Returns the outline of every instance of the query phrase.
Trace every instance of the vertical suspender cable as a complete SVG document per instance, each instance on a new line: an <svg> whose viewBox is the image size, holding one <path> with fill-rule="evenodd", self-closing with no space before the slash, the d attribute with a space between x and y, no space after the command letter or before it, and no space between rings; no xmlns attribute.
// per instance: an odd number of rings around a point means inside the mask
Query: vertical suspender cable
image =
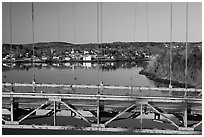
<svg viewBox="0 0 204 137"><path fill-rule="evenodd" d="M103 8L102 5L103 7L102 3L101 1L101 50L103 56L103 43L102 45L103 41L103 30L102 32L103 28L103 24L102 23L103 23L102 16L103 16L102 11L103 13L102 8ZM101 84L103 84L103 67L101 70ZM101 58L101 65L102 63L102 56Z"/></svg>
<svg viewBox="0 0 204 137"><path fill-rule="evenodd" d="M97 49L99 52L99 4L97 1L97 16L96 14L97 18ZM96 110L97 114L97 124L101 123L100 122L100 101L98 97L97 102L97 106ZM99 85L97 90L97 94L100 94L101 89L100 91L99 73L99 69L100 65L99 63L100 63L98 59L98 55L97 58L97 71L98 85Z"/></svg>
<svg viewBox="0 0 204 137"><path fill-rule="evenodd" d="M147 41L149 45L149 13L148 15L149 11L149 6L147 2L146 5L146 23L147 27L146 25L147 30L146 28L147 34ZM150 96L150 91L149 94Z"/></svg>
<svg viewBox="0 0 204 137"><path fill-rule="evenodd" d="M12 69L12 55L11 57L12 53L12 3L9 3L10 17L10 66L11 64L10 69ZM14 99L12 96L10 99L10 110L11 114L10 112L11 122L15 121L14 120ZM12 85L11 90L11 92L14 92L14 88ZM12 84L13 79L11 82Z"/></svg>
<svg viewBox="0 0 204 137"><path fill-rule="evenodd" d="M32 1L32 36L33 50L33 62L34 60L34 5Z"/></svg>
<svg viewBox="0 0 204 137"><path fill-rule="evenodd" d="M134 23L133 26L134 24L133 29L134 29L133 32L133 43L135 43L136 29L136 4L135 2L134 9L134 18L133 16L134 20ZM132 74L133 76L133 71L131 67L131 86L130 84L131 88L131 93L132 91L132 86L133 88L132 80L133 82L133 78ZM132 49L132 44L131 46L131 51Z"/></svg>
<svg viewBox="0 0 204 137"><path fill-rule="evenodd" d="M74 48L77 48L75 47L76 45L75 44L76 40L75 36L76 38L76 32L75 34L76 28L75 24L76 26L75 22L76 24L75 17L75 3L73 3L72 8L73 11L72 12L73 16L72 14L73 18L73 40ZM75 68L77 66L75 66L77 62L76 61L76 57L75 55L74 69L74 84L77 84L77 76ZM74 54L76 55L75 52Z"/></svg>
<svg viewBox="0 0 204 137"><path fill-rule="evenodd" d="M12 36L12 3L9 3L9 7L10 13L9 11L10 15L10 66L11 64L10 69L12 69L12 43L13 45ZM11 84L13 81L11 77L11 79ZM13 85L12 87L12 92L13 90ZM13 75L12 74L12 76L13 76Z"/></svg>
<svg viewBox="0 0 204 137"><path fill-rule="evenodd" d="M99 52L99 4L97 1L97 46ZM99 79L99 62L97 58L97 62L98 66L97 68L98 78L98 84L100 84Z"/></svg>
<svg viewBox="0 0 204 137"><path fill-rule="evenodd" d="M170 81L169 88L172 88L172 3L171 1L170 14L170 79L169 77Z"/></svg>
<svg viewBox="0 0 204 137"><path fill-rule="evenodd" d="M188 73L188 69L187 67L188 63L187 65L188 59L187 55L188 57L188 1L186 4L186 57L185 61L186 59L185 64L185 88L187 89ZM185 95L184 95L186 98L186 94L187 94L185 90Z"/></svg>
<svg viewBox="0 0 204 137"><path fill-rule="evenodd" d="M34 4L32 1L32 36L33 50L33 58L32 59L33 63L32 61L33 65L33 73L34 77L33 82L33 92L35 92L35 86L34 88L35 82L35 74L34 61L34 53L35 55L34 48Z"/></svg>
<svg viewBox="0 0 204 137"><path fill-rule="evenodd" d="M10 17L10 63L12 63L12 55L11 57L12 53L12 3L9 3Z"/></svg>
<svg viewBox="0 0 204 137"><path fill-rule="evenodd" d="M75 31L76 27L75 24L76 26L75 22L76 24L75 19L75 3L73 3L73 13L72 11L73 15L73 42L75 45L75 34L76 36Z"/></svg>

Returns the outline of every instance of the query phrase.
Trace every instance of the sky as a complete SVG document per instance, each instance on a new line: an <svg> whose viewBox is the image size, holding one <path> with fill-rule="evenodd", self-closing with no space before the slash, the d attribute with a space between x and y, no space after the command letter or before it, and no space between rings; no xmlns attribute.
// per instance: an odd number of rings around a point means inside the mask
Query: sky
<svg viewBox="0 0 204 137"><path fill-rule="evenodd" d="M98 22L100 30L97 32L97 2L79 2L75 3L69 2L44 2L34 3L34 38L33 40L32 23L32 6L31 2L11 2L13 3L3 2L2 5L2 42L4 43L23 44L35 42L52 42L59 41L73 43L97 43L97 34L99 35L99 42L116 42L121 41L121 42L144 41L163 41L170 42L170 10L171 2L151 2L153 3L138 2L134 3L130 2L103 2L101 7L99 2L99 20ZM186 3L182 2L172 2L172 41L186 41ZM202 2L190 2L188 5L188 41L202 41ZM11 7L11 14L10 11L10 5ZM10 30L10 25L12 29Z"/></svg>

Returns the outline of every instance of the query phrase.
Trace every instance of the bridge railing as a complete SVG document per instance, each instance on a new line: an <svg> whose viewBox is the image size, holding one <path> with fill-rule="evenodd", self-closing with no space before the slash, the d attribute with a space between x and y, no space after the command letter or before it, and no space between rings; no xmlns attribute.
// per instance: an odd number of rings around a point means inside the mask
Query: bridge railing
<svg viewBox="0 0 204 137"><path fill-rule="evenodd" d="M153 87L149 87L133 86L118 86L102 85L86 85L66 84L42 84L34 83L36 84L30 83L2 83L2 86L7 86L24 87L39 87L56 88L81 88L98 89L112 89L129 90L144 90L161 91L179 91L196 92L202 92L202 89L190 88L174 88L158 87L159 88Z"/></svg>
<svg viewBox="0 0 204 137"><path fill-rule="evenodd" d="M198 98L184 98L162 97L149 97L127 96L101 95L97 94L96 95L72 94L37 93L22 93L2 92L2 99L6 98L12 100L10 101L11 119L8 121L3 118L2 120L4 123L2 128L8 128L35 129L39 128L40 129L57 129L61 130L63 129L78 130L78 127L65 126L61 126L57 125L57 112L59 112L59 109L57 109L57 103L62 105L73 113L74 113L89 125L81 128L87 131L111 131L120 132L129 131L131 129L122 128L118 127L113 129L109 124L118 119L122 115L131 111L139 116L140 116L140 125L143 126L143 117L147 111L147 107L157 115L160 115L175 127L178 130L172 130L172 133L179 134L201 134L201 131L195 131L195 128L199 126L203 121L199 121L189 127L187 116L188 108L194 106L191 104L196 104L196 106L202 106L202 99ZM31 122L30 125L22 125L22 122L32 115L40 109L44 108L49 109L53 112L53 125L41 126L43 125L33 125ZM20 119L14 119L15 115L15 111L18 110L18 105L15 105L15 98L34 99L43 99L42 103L37 106L36 108L25 115L20 117ZM80 113L73 103L79 100L80 101L86 100L87 102L91 101L95 102L96 121L92 121L84 115ZM123 110L113 116L109 119L105 121L101 121L101 115L108 102L112 104L113 101L118 102L124 102L129 103L123 106ZM161 111L162 107L159 105L169 104L170 109L176 109L172 111L178 110L183 115L182 122L179 124L172 120L165 112ZM137 129L131 130L132 131L140 133L164 133L170 134L169 130L160 130L156 129L152 130L146 129L144 127L141 129ZM182 107L182 110L178 109L178 106ZM52 105L51 108L45 108ZM86 105L83 103L82 101L82 105ZM190 109L193 110L193 108Z"/></svg>

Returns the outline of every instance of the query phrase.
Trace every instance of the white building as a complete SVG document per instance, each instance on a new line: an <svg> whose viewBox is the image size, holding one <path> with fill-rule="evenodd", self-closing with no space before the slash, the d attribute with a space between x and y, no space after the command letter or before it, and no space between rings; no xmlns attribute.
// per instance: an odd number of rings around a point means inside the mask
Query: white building
<svg viewBox="0 0 204 137"><path fill-rule="evenodd" d="M74 54L74 49L72 49L71 54Z"/></svg>
<svg viewBox="0 0 204 137"><path fill-rule="evenodd" d="M65 57L64 60L68 61L69 59L70 61L70 57Z"/></svg>
<svg viewBox="0 0 204 137"><path fill-rule="evenodd" d="M59 58L59 56L53 56L53 60L54 59L58 60Z"/></svg>
<svg viewBox="0 0 204 137"><path fill-rule="evenodd" d="M84 55L83 58L83 60L90 61L92 57L91 55Z"/></svg>
<svg viewBox="0 0 204 137"><path fill-rule="evenodd" d="M89 52L85 50L84 53L84 55L89 54Z"/></svg>
<svg viewBox="0 0 204 137"><path fill-rule="evenodd" d="M86 68L91 68L92 66L90 62L89 63L85 62L87 63L83 63L83 67Z"/></svg>
<svg viewBox="0 0 204 137"><path fill-rule="evenodd" d="M45 61L46 60L49 58L45 56L42 56L41 59Z"/></svg>

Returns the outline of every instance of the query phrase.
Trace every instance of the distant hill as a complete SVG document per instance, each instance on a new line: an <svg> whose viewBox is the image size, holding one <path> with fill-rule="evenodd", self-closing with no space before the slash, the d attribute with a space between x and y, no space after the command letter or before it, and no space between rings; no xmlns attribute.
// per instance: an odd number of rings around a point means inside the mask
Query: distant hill
<svg viewBox="0 0 204 137"><path fill-rule="evenodd" d="M34 43L34 47L38 48L41 47L39 48L47 47L54 48L69 47L74 46L75 45L71 43L61 42L40 42L38 43ZM33 46L33 44L31 43L29 44L12 44L13 47L18 46L20 46L28 48L32 48ZM5 45L7 47L11 45L9 44L3 44L3 48Z"/></svg>
<svg viewBox="0 0 204 137"><path fill-rule="evenodd" d="M89 51L94 50L99 50L103 49L102 53L103 51L107 54L113 54L118 56L126 54L129 56L132 56L136 50L150 56L153 55L159 55L165 52L165 50L169 49L169 42L122 42L102 43L96 44L98 43L80 44L75 44L63 42L38 42L40 43L20 44L12 44L12 48L13 52L15 52L15 55L20 56L20 54L24 54L27 53L32 54L33 49L33 45L34 45L35 53L39 55L40 57L40 54L44 53L48 54L48 53L52 48L56 53L60 54L64 52L69 50L69 51L73 48L76 50L80 51L87 50ZM11 46L8 44L3 44L2 49L2 53L3 57L9 54L10 54L10 48ZM177 51L182 50L182 52L184 47L185 49L185 42L173 42L173 45L176 46ZM202 47L202 42L189 42L189 47L197 47L201 49L199 50L202 50L201 45Z"/></svg>
<svg viewBox="0 0 204 137"><path fill-rule="evenodd" d="M71 43L61 42L40 42L38 43L34 43L34 46L37 47L47 47L54 48L69 47L75 45ZM22 46L31 46L32 48L33 44L25 44Z"/></svg>

